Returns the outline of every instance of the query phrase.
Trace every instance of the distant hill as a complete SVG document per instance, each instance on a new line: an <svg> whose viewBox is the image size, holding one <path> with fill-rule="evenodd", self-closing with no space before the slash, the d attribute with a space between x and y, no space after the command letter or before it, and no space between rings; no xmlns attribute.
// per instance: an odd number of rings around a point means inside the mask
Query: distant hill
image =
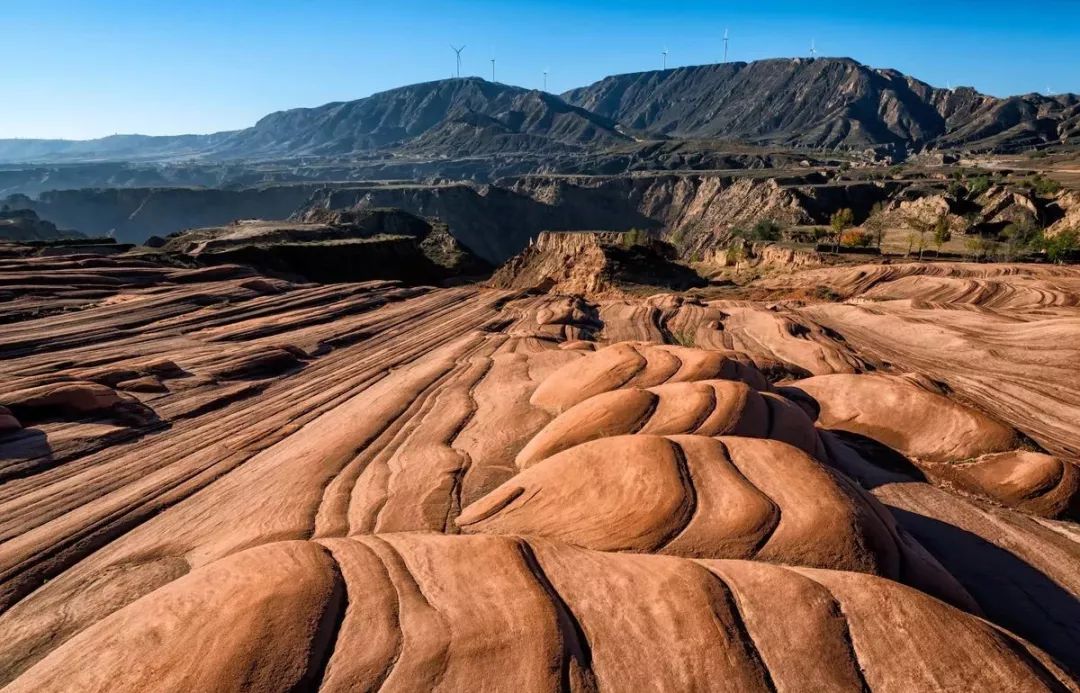
<svg viewBox="0 0 1080 693"><path fill-rule="evenodd" d="M566 92L562 97L568 102L614 120L633 130L676 137L720 137L763 143L821 148L891 146L909 149L956 147L989 150L1008 150L1061 141L1080 134L1080 99L1074 94L1051 98L1032 94L1001 99L981 94L970 88L938 89L894 70L870 68L846 57L817 59L777 59L698 66L611 76L588 86Z"/></svg>
<svg viewBox="0 0 1080 693"><path fill-rule="evenodd" d="M35 162L43 163L165 160L195 156L208 151L233 133L225 132L205 135L152 136L140 135L116 135L90 140L12 139L0 139L0 163Z"/></svg>
<svg viewBox="0 0 1080 693"><path fill-rule="evenodd" d="M475 78L464 78L422 83L382 92L360 100L278 112L264 117L253 127L236 133L214 151L217 156L256 157L338 155L410 146L434 153L470 153L473 149L537 151L617 142L628 138L617 132L613 121L568 104L557 96Z"/></svg>
<svg viewBox="0 0 1080 693"><path fill-rule="evenodd" d="M629 132L639 139L678 138L741 140L749 143L825 149L883 149L902 154L927 148L1009 152L1080 137L1080 99L1076 95L992 97L968 88L938 89L894 70L870 68L846 57L814 59L780 59L698 66L612 76L560 96L474 78L449 79L400 87L357 100L271 113L247 129L212 134L163 137L120 135L89 141L41 140L0 140L0 162L173 161L181 160L230 161L399 154L404 157L454 158L522 154L545 156L599 150L630 141Z"/></svg>

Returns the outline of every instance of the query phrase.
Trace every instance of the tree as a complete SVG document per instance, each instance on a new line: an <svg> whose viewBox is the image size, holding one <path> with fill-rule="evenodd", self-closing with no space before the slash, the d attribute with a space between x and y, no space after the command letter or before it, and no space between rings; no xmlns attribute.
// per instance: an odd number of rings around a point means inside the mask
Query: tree
<svg viewBox="0 0 1080 693"><path fill-rule="evenodd" d="M971 256L973 260L978 261L981 247L979 237L972 237L965 240L965 248Z"/></svg>
<svg viewBox="0 0 1080 693"><path fill-rule="evenodd" d="M946 243L951 240L952 235L951 230L951 224L947 213L942 213L934 224L934 233L933 238L939 257L940 255L942 246Z"/></svg>
<svg viewBox="0 0 1080 693"><path fill-rule="evenodd" d="M854 214L850 208L843 208L834 213L830 218L830 225L833 231L834 245L834 252L838 252L841 236L845 230L854 224Z"/></svg>
<svg viewBox="0 0 1080 693"><path fill-rule="evenodd" d="M923 253L926 243L926 235L934 230L938 221L929 222L917 216L912 216L906 220L908 225L914 229L918 236L919 261L923 260Z"/></svg>
<svg viewBox="0 0 1080 693"><path fill-rule="evenodd" d="M965 240L965 247L971 254L974 261L979 262L985 260L989 261L999 254L1000 246L994 239L982 236L975 236Z"/></svg>
<svg viewBox="0 0 1080 693"><path fill-rule="evenodd" d="M841 236L841 243L846 246L863 248L868 247L873 244L873 238L869 232L852 229L844 232Z"/></svg>
<svg viewBox="0 0 1080 693"><path fill-rule="evenodd" d="M873 239L878 249L881 249L885 227L884 210L883 206L880 202L874 204L871 210L870 215L864 223L863 226Z"/></svg>
<svg viewBox="0 0 1080 693"><path fill-rule="evenodd" d="M1064 262L1080 249L1080 233L1074 229L1064 230L1052 237L1045 239L1044 246L1048 259L1053 262L1059 264Z"/></svg>
<svg viewBox="0 0 1080 693"><path fill-rule="evenodd" d="M998 239L1005 244L1006 257L1011 260L1020 252L1028 252L1043 247L1043 230L1029 218L1024 217L1006 226L1001 233Z"/></svg>
<svg viewBox="0 0 1080 693"><path fill-rule="evenodd" d="M988 261L993 259L999 254L1000 246L996 241L991 238L983 237L979 237L978 244L980 256Z"/></svg>

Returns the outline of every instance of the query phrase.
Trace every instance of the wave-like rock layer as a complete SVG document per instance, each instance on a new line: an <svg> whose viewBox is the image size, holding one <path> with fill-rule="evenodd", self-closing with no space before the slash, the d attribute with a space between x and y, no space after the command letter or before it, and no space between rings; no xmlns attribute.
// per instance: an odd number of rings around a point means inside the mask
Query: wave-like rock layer
<svg viewBox="0 0 1080 693"><path fill-rule="evenodd" d="M12 691L329 690L1080 690L1080 588L1075 419L1066 418L1075 396L1076 325L1065 304L1039 308L860 300L832 305L701 302L671 296L603 301L468 286L438 289L381 282L321 285L269 279L233 265L190 271L128 259L76 255L2 261L0 275L0 682ZM1050 320L1072 338L1039 355L1032 324ZM957 367L981 348L981 368ZM1061 368L1043 391L1032 381ZM942 345L932 362L917 345ZM988 341L1014 338L1012 352Z"/></svg>

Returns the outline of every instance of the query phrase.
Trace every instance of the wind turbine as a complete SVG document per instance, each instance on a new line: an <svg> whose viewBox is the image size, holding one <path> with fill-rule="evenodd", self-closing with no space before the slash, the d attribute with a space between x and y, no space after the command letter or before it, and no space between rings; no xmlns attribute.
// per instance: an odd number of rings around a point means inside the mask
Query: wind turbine
<svg viewBox="0 0 1080 693"><path fill-rule="evenodd" d="M547 85L549 70L548 68L545 68L543 72L543 89L546 93L547 89Z"/></svg>
<svg viewBox="0 0 1080 693"><path fill-rule="evenodd" d="M466 46L456 47L452 44L450 46L456 55L456 76L460 79L461 61L461 54Z"/></svg>
<svg viewBox="0 0 1080 693"><path fill-rule="evenodd" d="M813 39L812 38L810 50L811 57L812 59L816 59L817 49L816 51L815 40Z"/></svg>
<svg viewBox="0 0 1080 693"><path fill-rule="evenodd" d="M496 81L495 74L496 58L493 56L490 60L492 68L492 76L491 80L493 83Z"/></svg>
<svg viewBox="0 0 1080 693"><path fill-rule="evenodd" d="M729 34L728 28L725 28L723 39L724 49L724 54L723 61L725 64L728 60Z"/></svg>
<svg viewBox="0 0 1080 693"><path fill-rule="evenodd" d="M666 67L667 57L669 53L668 49L665 47L663 51L661 51L661 54L663 58L663 69L666 70Z"/></svg>

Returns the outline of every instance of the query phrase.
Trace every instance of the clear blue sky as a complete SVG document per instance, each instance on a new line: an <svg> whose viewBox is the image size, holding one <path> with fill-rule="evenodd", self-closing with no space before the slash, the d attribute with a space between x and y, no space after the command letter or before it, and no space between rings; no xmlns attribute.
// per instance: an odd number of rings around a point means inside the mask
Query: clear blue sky
<svg viewBox="0 0 1080 693"><path fill-rule="evenodd" d="M833 2L772 0L755 2L632 0L443 0L0 0L0 38L4 64L0 72L0 137L88 138L116 133L179 134L242 128L273 110L359 98L394 86L448 77L454 68L449 43L466 43L463 73L489 76L492 51L496 54L498 81L539 88L544 68L550 68L549 91L558 92L613 74L659 68L662 48L670 49L669 66L719 62L723 29L730 26L732 61L807 54L812 37L822 56L849 56L876 67L894 67L936 85L969 85L996 96L1046 90L1080 92L1080 0L1042 0L1038 2L869 0Z"/></svg>

